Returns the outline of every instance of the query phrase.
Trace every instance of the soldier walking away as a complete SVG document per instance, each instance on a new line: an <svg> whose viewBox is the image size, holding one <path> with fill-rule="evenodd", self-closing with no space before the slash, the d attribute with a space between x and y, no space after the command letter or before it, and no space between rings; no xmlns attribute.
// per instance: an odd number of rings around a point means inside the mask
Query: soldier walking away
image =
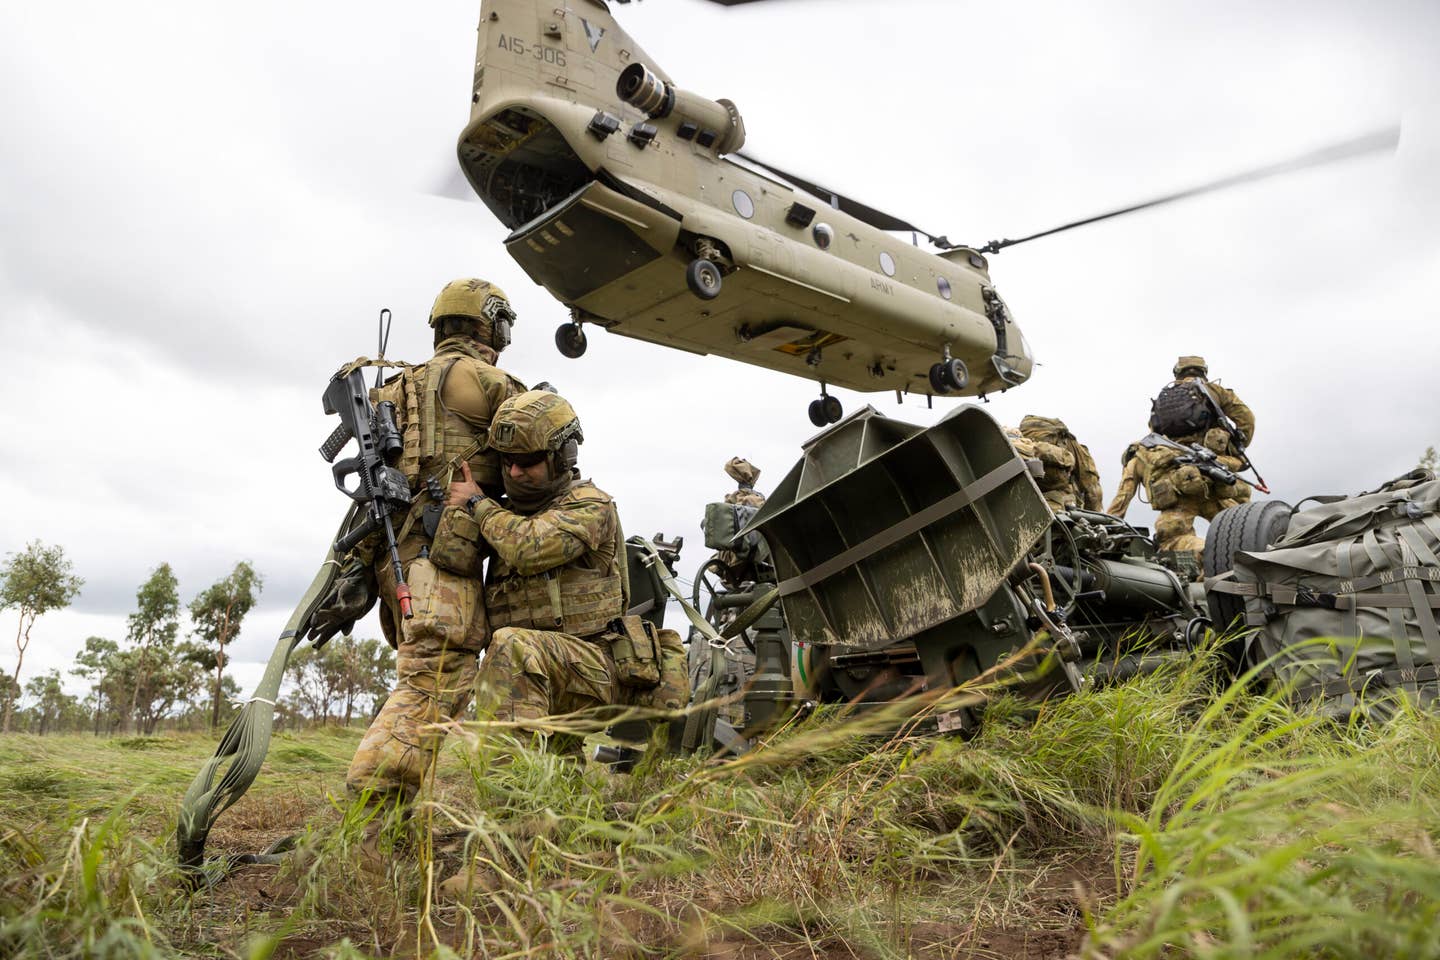
<svg viewBox="0 0 1440 960"><path fill-rule="evenodd" d="M1196 516L1209 520L1224 509L1250 500L1250 487L1233 474L1250 466L1244 450L1254 439L1255 417L1234 391L1208 379L1208 366L1201 356L1181 356L1173 369L1174 380L1163 388L1152 402L1149 435L1141 441L1137 457L1151 506L1159 513L1154 530L1158 550L1193 552L1198 562L1205 542L1194 530Z"/></svg>
<svg viewBox="0 0 1440 960"><path fill-rule="evenodd" d="M488 449L499 455L505 498L502 504L462 467L462 479L450 485L446 504L472 518L493 554L485 579L485 602L492 634L477 681L479 715L507 721L527 721L621 704L680 710L689 698L684 649L677 632L655 629L637 616L626 616L628 587L624 536L613 499L587 479L580 479L576 463L583 432L572 406L555 393L536 389L502 403L491 424ZM476 882L469 870L441 885L447 896L461 895ZM548 745L571 753L581 746L575 736L557 736Z"/></svg>
<svg viewBox="0 0 1440 960"><path fill-rule="evenodd" d="M1062 420L1026 414L1022 419L1019 428L1006 428L1007 435L1018 453L1026 459L1039 460L1044 472L1035 480L1052 511L1058 513L1074 507L1098 512L1103 504L1103 494L1096 465L1087 447L1075 438Z"/></svg>
<svg viewBox="0 0 1440 960"><path fill-rule="evenodd" d="M523 384L494 365L509 341L515 315L503 291L481 279L460 279L447 284L436 298L428 321L434 330L435 355L426 363L408 367L371 392L375 402L393 401L404 447L396 466L408 480L413 500L409 514L398 520L397 541L404 574L412 596L414 617L405 620L395 602L394 572L383 549L364 541L349 555L330 595L323 602L310 631L312 639L350 629L380 595L386 599L380 617L385 638L398 652L396 684L362 740L345 778L350 792L369 796L373 804L410 801L434 761L444 735L432 725L458 716L469 703L487 631L481 584L481 555L476 524L464 509L447 509L443 501L452 476L462 470L497 496L502 488L497 452L484 448L493 415L506 399L524 392Z"/></svg>

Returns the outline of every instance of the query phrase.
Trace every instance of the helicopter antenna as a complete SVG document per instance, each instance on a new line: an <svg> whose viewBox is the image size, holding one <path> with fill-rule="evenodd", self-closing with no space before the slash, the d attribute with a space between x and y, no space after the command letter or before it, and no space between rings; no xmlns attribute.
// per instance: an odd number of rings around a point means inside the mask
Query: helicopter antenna
<svg viewBox="0 0 1440 960"><path fill-rule="evenodd" d="M375 387L381 387L383 376L385 355L391 328L392 314L388 308L381 308L379 316L378 353L377 359L381 362L377 369Z"/></svg>
<svg viewBox="0 0 1440 960"><path fill-rule="evenodd" d="M1072 222L1020 238L994 240L976 249L982 253L995 253L1005 248L1104 220L1232 187L1372 153L1393 151L1399 143L1400 127L1396 125L1292 158L1126 207Z"/></svg>

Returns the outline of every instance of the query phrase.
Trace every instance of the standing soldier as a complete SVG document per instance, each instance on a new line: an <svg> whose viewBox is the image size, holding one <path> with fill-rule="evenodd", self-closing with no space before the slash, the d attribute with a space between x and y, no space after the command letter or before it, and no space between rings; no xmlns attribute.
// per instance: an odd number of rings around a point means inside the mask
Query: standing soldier
<svg viewBox="0 0 1440 960"><path fill-rule="evenodd" d="M1194 463L1180 463L1188 452L1173 445L1199 445L1216 454L1216 462L1233 472L1249 466L1244 451L1255 435L1255 416L1233 391L1208 379L1208 366L1201 356L1181 356L1173 369L1174 380L1163 388L1153 402L1149 425L1153 433L1141 442L1142 471L1152 508L1159 512L1155 527L1156 545L1160 551L1191 551L1200 559L1205 541L1195 533L1194 521L1197 516L1210 520L1223 509L1250 500L1250 489L1245 483L1221 483L1206 476ZM1154 438L1157 434L1170 444Z"/></svg>
<svg viewBox="0 0 1440 960"><path fill-rule="evenodd" d="M677 710L689 700L684 647L675 631L656 630L638 617L626 616L628 585L624 536L613 499L588 480L579 479L576 462L583 433L571 404L552 392L535 390L521 394L502 403L491 425L489 449L498 453L507 502L498 503L463 469L464 479L451 485L446 503L471 517L494 554L485 581L485 601L492 633L478 680L481 713L503 720L528 720L622 704Z"/></svg>
<svg viewBox="0 0 1440 960"><path fill-rule="evenodd" d="M485 645L487 630L480 579L480 548L475 523L464 510L444 507L445 490L457 469L476 479L480 486L498 494L501 484L498 455L484 448L493 415L506 399L525 390L520 382L493 364L509 342L515 315L502 290L480 279L461 279L447 284L436 298L428 321L434 330L435 353L431 361L406 368L374 391L373 400L394 402L404 447L397 466L409 481L414 503L397 528L398 550L413 600L414 618L405 621L396 606L393 571L379 547L364 543L357 547L317 615L310 636L347 629L370 607L377 592L386 599L380 618L385 638L398 651L396 684L362 740L347 774L347 788L356 793L369 791L373 802L406 802L416 793L444 738L431 725L459 716L471 699L479 654Z"/></svg>
<svg viewBox="0 0 1440 960"><path fill-rule="evenodd" d="M1058 513L1071 508L1099 511L1104 503L1096 465L1087 447L1075 438L1062 420L1026 414L1021 421L1018 431L1008 427L1006 432L1018 453L1026 459L1038 460L1043 467L1043 472L1036 481L1052 511Z"/></svg>

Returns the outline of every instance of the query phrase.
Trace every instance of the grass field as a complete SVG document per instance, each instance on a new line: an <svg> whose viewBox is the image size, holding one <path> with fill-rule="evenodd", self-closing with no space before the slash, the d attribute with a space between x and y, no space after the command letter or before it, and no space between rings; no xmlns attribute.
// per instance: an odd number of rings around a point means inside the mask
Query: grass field
<svg viewBox="0 0 1440 960"><path fill-rule="evenodd" d="M795 958L1440 956L1440 721L1406 714L1387 726L1338 727L1238 688L1216 693L1200 665L1178 675L1156 676L1032 709L1003 699L989 706L983 731L974 741L884 734L895 722L822 712L739 762L711 766L691 757L649 761L628 777L531 749L499 751L496 736L468 743L453 737L435 784L409 824L386 833L396 843L387 869L371 873L360 855L361 817L338 796L359 729L278 735L257 784L211 833L210 852L251 852L289 834L302 833L298 851L285 866L248 866L213 888L190 894L178 880L173 834L178 799L214 743L208 739L111 739L11 736L0 741L0 957L378 956ZM461 904L438 898L436 884L469 862L478 891Z"/></svg>

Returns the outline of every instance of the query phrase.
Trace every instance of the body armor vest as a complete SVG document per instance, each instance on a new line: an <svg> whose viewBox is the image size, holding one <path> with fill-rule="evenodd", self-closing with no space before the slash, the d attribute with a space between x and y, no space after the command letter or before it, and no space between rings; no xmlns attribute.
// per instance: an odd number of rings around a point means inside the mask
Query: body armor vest
<svg viewBox="0 0 1440 960"><path fill-rule="evenodd" d="M442 400L442 391L447 377L456 364L470 362L466 352L439 356L424 364L410 367L372 391L372 401L393 401L399 416L403 447L397 467L409 482L412 492L418 491L427 478L434 477L443 484L449 484L451 471L457 474L460 460L468 460L474 480L489 493L498 494L502 486L498 455L493 452L481 452L488 435L488 424L478 426L446 407ZM488 363L477 352L472 359ZM508 377L496 368L496 377Z"/></svg>
<svg viewBox="0 0 1440 960"><path fill-rule="evenodd" d="M624 540L616 517L616 535L611 541L565 565L537 575L523 576L497 555L491 561L491 572L485 587L487 617L492 630L507 626L565 633L584 638L602 632L625 613L625 592L620 564L624 558L619 549ZM567 497L581 499L600 492L589 485L573 488Z"/></svg>

